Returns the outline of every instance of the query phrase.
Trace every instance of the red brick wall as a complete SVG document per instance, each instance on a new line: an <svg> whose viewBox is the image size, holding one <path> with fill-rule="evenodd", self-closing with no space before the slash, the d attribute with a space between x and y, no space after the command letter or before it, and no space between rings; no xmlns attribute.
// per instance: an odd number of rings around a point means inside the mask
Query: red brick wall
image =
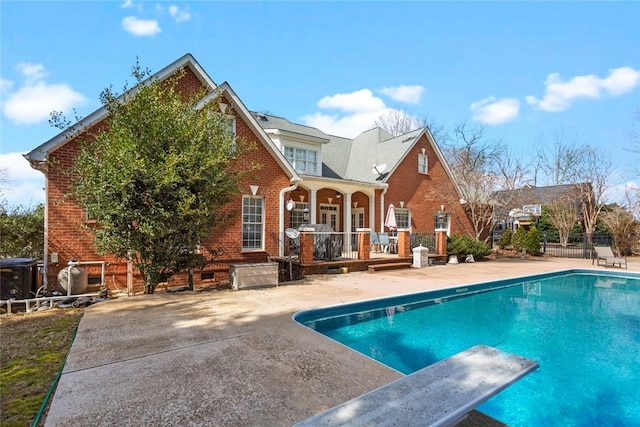
<svg viewBox="0 0 640 427"><path fill-rule="evenodd" d="M451 233L469 233L473 229L468 217L459 202L460 197L445 170L425 136L423 136L408 154L388 180L389 189L385 195L385 208L392 202L396 208L400 207L400 201L404 201L404 206L411 210L411 225L412 231L421 232L434 232L434 213L440 210L441 205L445 205L445 211L451 215ZM418 157L422 152L423 147L428 159L428 175L418 173ZM376 218L379 214L379 206L376 205Z"/></svg>
<svg viewBox="0 0 640 427"><path fill-rule="evenodd" d="M278 231L279 219L279 191L290 185L289 179L284 171L255 135L247 124L237 117L236 127L237 135L252 144L254 148L238 159L233 160L241 167L251 164L260 165L240 186L242 194L251 195L249 185L259 185L258 196L264 197L264 220L265 224L264 237L264 250L247 252L242 252L242 237L241 216L242 196L238 195L227 207L227 212L237 213L230 222L214 231L210 238L202 242L202 253L210 263L208 269L216 271L216 279L225 278L229 263L261 262L266 261L268 256L278 255L279 241ZM79 139L74 139L50 154L50 164L47 180L48 214L48 238L49 254L58 253L58 264L48 264L49 289L55 289L59 271L73 258L83 261L107 261L106 271L107 285L112 289L126 289L126 261L117 259L112 256L101 256L96 253L93 235L88 228L94 225L86 221L84 210L77 205L71 193L71 172L75 158L79 152ZM179 84L179 90L184 93L191 93L202 88L202 84L191 70L187 69ZM170 278L171 284L185 284L187 279L186 273ZM134 277L134 289L140 292L143 288L142 279L137 273ZM89 277L100 277L100 267L87 267ZM197 271L195 277L197 283L200 276ZM107 126L104 122L96 126Z"/></svg>

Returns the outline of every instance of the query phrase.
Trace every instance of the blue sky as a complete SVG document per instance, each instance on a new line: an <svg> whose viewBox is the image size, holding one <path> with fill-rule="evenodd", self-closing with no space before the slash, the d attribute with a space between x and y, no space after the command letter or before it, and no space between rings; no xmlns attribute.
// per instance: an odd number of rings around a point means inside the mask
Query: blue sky
<svg viewBox="0 0 640 427"><path fill-rule="evenodd" d="M121 89L137 59L154 73L186 53L192 54L216 83L228 82L250 110L263 111L317 127L329 133L351 137L371 127L376 118L389 109L402 109L419 118L427 116L450 131L457 122L486 126L486 137L506 144L525 157L533 155L542 144L551 144L552 134L560 130L581 142L602 146L617 170L611 180L620 187L633 180L640 155L629 151L633 132L640 124L633 114L640 109L640 2L134 2L64 2L0 1L0 167L8 169L11 185L2 190L10 205L32 205L44 200L42 173L31 170L21 155L59 133L48 124L49 111L62 110L73 118L73 107L83 117L100 107L98 95L107 86Z"/></svg>

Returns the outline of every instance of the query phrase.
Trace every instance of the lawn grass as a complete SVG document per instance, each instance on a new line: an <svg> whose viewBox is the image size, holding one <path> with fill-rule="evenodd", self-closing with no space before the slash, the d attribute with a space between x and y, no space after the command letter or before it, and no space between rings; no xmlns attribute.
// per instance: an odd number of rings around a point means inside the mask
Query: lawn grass
<svg viewBox="0 0 640 427"><path fill-rule="evenodd" d="M29 314L21 313L0 316L0 328L2 348L0 355L0 426L28 426L32 424L37 415L51 385L62 367L71 344L72 337L84 311L81 307L68 309L54 309Z"/></svg>

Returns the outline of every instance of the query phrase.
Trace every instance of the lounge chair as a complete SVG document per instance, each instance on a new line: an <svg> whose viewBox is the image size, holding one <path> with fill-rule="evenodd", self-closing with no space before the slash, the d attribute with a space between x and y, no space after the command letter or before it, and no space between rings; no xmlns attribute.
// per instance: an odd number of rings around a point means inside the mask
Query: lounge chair
<svg viewBox="0 0 640 427"><path fill-rule="evenodd" d="M616 257L613 253L611 247L594 246L594 256L592 260L592 265L595 258L597 261L597 265L607 267L616 267L616 263L619 268L625 267L623 268L627 269L627 264L626 257Z"/></svg>

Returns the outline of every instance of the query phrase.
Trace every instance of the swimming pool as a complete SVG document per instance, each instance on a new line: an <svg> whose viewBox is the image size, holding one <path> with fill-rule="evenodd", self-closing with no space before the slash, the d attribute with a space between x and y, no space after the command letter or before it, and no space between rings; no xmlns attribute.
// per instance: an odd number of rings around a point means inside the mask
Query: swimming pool
<svg viewBox="0 0 640 427"><path fill-rule="evenodd" d="M541 367L481 406L480 410L512 426L551 426L640 425L640 286L640 275L626 272L603 272L599 270L568 270L559 272L477 284L451 289L413 294L298 312L294 320L407 375L477 344L484 344L536 360Z"/></svg>

